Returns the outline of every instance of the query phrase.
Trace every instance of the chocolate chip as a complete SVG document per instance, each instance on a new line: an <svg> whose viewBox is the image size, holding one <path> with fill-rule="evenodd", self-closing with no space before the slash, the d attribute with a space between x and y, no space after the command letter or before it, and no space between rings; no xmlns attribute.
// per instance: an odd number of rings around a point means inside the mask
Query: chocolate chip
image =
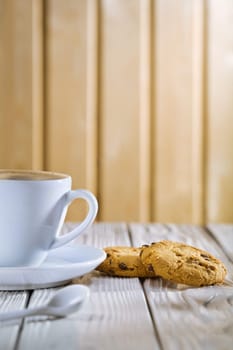
<svg viewBox="0 0 233 350"><path fill-rule="evenodd" d="M128 268L126 264L124 263L119 263L119 265L118 265L121 270L128 270Z"/></svg>
<svg viewBox="0 0 233 350"><path fill-rule="evenodd" d="M205 260L209 261L210 259L207 255L201 254L200 256L204 258Z"/></svg>
<svg viewBox="0 0 233 350"><path fill-rule="evenodd" d="M153 268L152 264L149 264L147 268L149 272L154 272L154 268Z"/></svg>
<svg viewBox="0 0 233 350"><path fill-rule="evenodd" d="M182 256L183 255L179 252L175 252L175 254L178 258L178 256Z"/></svg>
<svg viewBox="0 0 233 350"><path fill-rule="evenodd" d="M208 266L207 269L208 271L208 269L214 271L216 270L216 267L214 266Z"/></svg>

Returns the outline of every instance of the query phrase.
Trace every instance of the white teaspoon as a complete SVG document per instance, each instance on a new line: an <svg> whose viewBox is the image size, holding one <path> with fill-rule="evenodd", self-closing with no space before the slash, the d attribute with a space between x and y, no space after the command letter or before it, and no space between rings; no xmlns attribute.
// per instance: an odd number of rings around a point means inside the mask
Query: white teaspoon
<svg viewBox="0 0 233 350"><path fill-rule="evenodd" d="M50 315L58 317L64 317L71 313L75 312L81 307L83 303L89 296L89 288L85 286L81 285L72 285L65 287L57 292L53 295L48 303L44 305L39 307L20 310L15 311L7 312L0 314L0 321L4 321L9 320L20 318L27 316L38 315Z"/></svg>

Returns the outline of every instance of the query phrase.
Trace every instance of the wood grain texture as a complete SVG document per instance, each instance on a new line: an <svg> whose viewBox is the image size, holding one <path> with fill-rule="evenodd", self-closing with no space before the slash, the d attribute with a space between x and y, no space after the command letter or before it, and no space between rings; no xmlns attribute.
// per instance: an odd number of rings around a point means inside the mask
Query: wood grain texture
<svg viewBox="0 0 233 350"><path fill-rule="evenodd" d="M30 169L41 168L43 165L42 152L42 114L41 67L42 63L41 60L42 48L41 44L42 28L40 21L42 1L38 0L34 1L0 0L0 74L1 78L0 87L0 138L1 142L0 153L0 168L23 168Z"/></svg>
<svg viewBox="0 0 233 350"><path fill-rule="evenodd" d="M232 206L233 198L233 119L233 105L232 101L233 91L232 47L233 41L233 2L229 0L224 0L219 8L219 2L215 0L213 1L208 1L209 16L208 27L208 69L207 73L208 83L208 125L207 144L208 150L207 177L206 181L207 191L207 222L227 222L231 223L233 219L233 210Z"/></svg>
<svg viewBox="0 0 233 350"><path fill-rule="evenodd" d="M80 283L89 286L91 290L90 300L86 303L80 311L63 319L54 319L45 316L29 317L25 320L21 333L19 335L19 322L8 325L1 323L0 336L0 346L4 348L26 350L31 348L33 339L33 348L38 349L44 348L69 349L111 349L115 350L128 349L140 350L145 349L202 349L226 350L230 349L233 341L233 263L231 258L232 254L232 246L229 241L233 229L233 225L209 225L210 232L198 226L166 224L144 224L132 223L128 225L124 223L100 223L94 225L76 240L75 244L86 244L101 247L113 245L139 246L146 243L163 239L167 239L185 242L209 251L216 256L224 261L228 269L228 277L223 285L198 288L192 288L184 285L174 284L161 279L148 279L140 281L136 278L120 278L108 277L96 271L75 280L72 283ZM27 292L0 292L0 310L4 311L15 308L23 308L27 300ZM31 297L29 307L41 305L51 297L57 288L35 290ZM64 226L63 233L67 232L74 227L75 223L69 223ZM229 245L227 257L224 252L227 243Z"/></svg>
<svg viewBox="0 0 233 350"><path fill-rule="evenodd" d="M203 221L203 212L202 207L203 203L202 134L202 67L203 63L202 42L203 32L202 3L184 0L168 1L159 0L154 3L153 42L154 83L153 88L153 152L152 156L153 168L152 186L153 192L153 215L151 219L162 222L194 222L199 223Z"/></svg>
<svg viewBox="0 0 233 350"><path fill-rule="evenodd" d="M65 172L73 176L73 188L88 188L96 194L97 170L97 149L96 128L97 116L96 112L97 80L97 38L98 14L96 1L71 0L67 2L50 0L46 2L46 56L45 60L46 70L46 169ZM77 203L71 207L68 217L72 217L76 222L85 214L85 207ZM76 212L81 211L80 217Z"/></svg>
<svg viewBox="0 0 233 350"><path fill-rule="evenodd" d="M230 260L233 262L233 225L231 224L210 224L209 223L208 228L213 236L217 241L223 248Z"/></svg>
<svg viewBox="0 0 233 350"><path fill-rule="evenodd" d="M166 349L193 349L197 348L214 349L218 350L223 349L227 350L231 348L233 327L232 322L232 288L226 292L218 288L207 289L203 288L197 293L197 290L175 286L159 279L155 280L149 279L144 284L145 291L148 297L149 304L159 333L162 346Z"/></svg>
<svg viewBox="0 0 233 350"><path fill-rule="evenodd" d="M149 350L159 349L154 333L153 325L147 307L142 287L138 279L110 278L104 276L97 272L94 272L76 280L74 283L80 283L88 285L91 291L90 299L79 312L67 318L52 321L45 317L34 317L27 320L22 333L19 344L19 349L26 350L31 348L31 339L33 339L33 349L49 348L64 349L64 348L75 349L104 349L108 350L111 348L118 350L127 349L138 350L146 347ZM115 244L122 245L130 245L127 227L125 224L95 224L93 228L77 239L76 244L87 244L102 247ZM48 290L39 290L34 292L29 306L37 305L42 303L52 295L55 289ZM73 224L67 224L65 231L73 227Z"/></svg>
<svg viewBox="0 0 233 350"><path fill-rule="evenodd" d="M23 320L17 320L4 322L0 322L0 349L4 349L11 350L15 349L15 345L17 341L18 335L20 332L20 328ZM0 313L2 313L10 311L17 310L25 308L27 302L29 297L29 293L25 292L0 292Z"/></svg>
<svg viewBox="0 0 233 350"><path fill-rule="evenodd" d="M233 85L232 62L233 5L231 0L218 1L214 0L67 0L0 0L0 168L28 168L60 171L71 174L74 188L86 187L97 195L100 203L99 219L106 221L131 220L141 222L153 221L204 224L211 222L233 222L232 202L233 198L233 143L232 105ZM69 210L67 220L80 221L86 213L86 205L78 201Z"/></svg>
<svg viewBox="0 0 233 350"><path fill-rule="evenodd" d="M198 348L213 349L230 349L233 339L232 335L233 327L232 319L233 315L233 266L220 247L205 230L196 226L180 225L173 225L147 224L149 225L131 224L130 229L133 245L137 246L159 240L166 239L185 242L209 251L223 260L228 269L228 277L224 286L216 286L197 288L193 288L183 285L177 285L161 279L147 279L144 283L144 287L148 300L153 319L156 325L163 349L194 349ZM222 235L221 241L224 241L224 236Z"/></svg>
<svg viewBox="0 0 233 350"><path fill-rule="evenodd" d="M123 220L127 212L128 220L148 220L150 216L149 211L149 190L150 184L148 179L149 173L149 128L150 108L148 104L149 84L150 79L149 70L150 51L149 2L136 0L102 0L101 5L101 51L100 84L101 89L100 102L100 126L101 130L100 145L100 174L99 172L101 210L100 215L101 220L116 221Z"/></svg>

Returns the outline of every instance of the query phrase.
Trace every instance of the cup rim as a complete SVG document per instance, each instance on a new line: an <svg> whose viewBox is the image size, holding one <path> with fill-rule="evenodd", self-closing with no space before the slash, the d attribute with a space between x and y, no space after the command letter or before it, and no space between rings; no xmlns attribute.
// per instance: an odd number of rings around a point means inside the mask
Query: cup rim
<svg viewBox="0 0 233 350"><path fill-rule="evenodd" d="M0 169L0 181L12 181L16 180L14 177L14 175L18 174L19 176L19 180L18 178L17 181L42 181L40 180L47 181L53 181L69 179L70 175L63 173L56 172L43 170L22 169ZM42 178L35 179L31 178L33 179L28 178L28 179L23 178L23 175L29 175L31 174L32 176L37 175L41 177ZM2 175L5 174L10 176L12 174L13 178L1 178L1 174ZM20 179L20 176L22 176L22 179ZM51 176L51 178L48 177Z"/></svg>

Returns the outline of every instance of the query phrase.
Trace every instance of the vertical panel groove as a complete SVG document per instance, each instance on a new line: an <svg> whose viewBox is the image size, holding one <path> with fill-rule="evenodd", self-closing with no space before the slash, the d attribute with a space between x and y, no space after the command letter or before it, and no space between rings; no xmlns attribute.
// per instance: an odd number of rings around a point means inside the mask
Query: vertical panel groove
<svg viewBox="0 0 233 350"><path fill-rule="evenodd" d="M97 157L98 151L97 144L98 146L97 125L98 111L97 107L98 103L98 70L99 66L98 61L98 37L99 17L98 4L97 0L88 0L87 7L87 80L86 89L87 87L86 96L86 109L87 119L86 121L87 125L86 129L87 133L85 141L86 141L86 184L89 189L96 193L97 191Z"/></svg>
<svg viewBox="0 0 233 350"><path fill-rule="evenodd" d="M232 58L233 36L233 2L229 0L223 0L220 5L218 0L207 1L208 17L208 23L206 32L208 36L206 75L208 86L206 102L206 131L207 136L206 140L207 144L206 153L208 156L206 160L207 165L206 176L206 185L207 189L206 198L206 210L207 222L232 222L233 218L233 210L232 206L233 198L233 131L233 105L232 101L233 91L233 62Z"/></svg>
<svg viewBox="0 0 233 350"><path fill-rule="evenodd" d="M47 170L48 165L48 161L47 157L48 153L47 146L47 135L48 137L47 130L47 59L46 61L47 53L47 22L49 13L48 10L48 4L47 0L42 0L43 2L42 8L43 16L43 72L42 70L43 78L43 109L43 170Z"/></svg>
<svg viewBox="0 0 233 350"><path fill-rule="evenodd" d="M98 202L101 203L102 199L101 176L101 148L102 130L101 107L101 68L102 46L102 37L101 35L102 17L101 13L102 9L102 5L101 0L96 0L97 2L96 7L97 5L97 47L98 45L97 54L97 103L96 107L97 119L97 146L96 167L97 165L96 174L96 190ZM99 210L97 215L97 219L100 220L102 219L102 208L100 205Z"/></svg>
<svg viewBox="0 0 233 350"><path fill-rule="evenodd" d="M203 184L202 207L202 215L203 223L205 224L208 222L207 217L207 209L208 187L207 169L208 161L208 136L209 138L208 131L208 71L207 67L208 63L208 4L206 0L203 3L203 156L202 160L203 174Z"/></svg>
<svg viewBox="0 0 233 350"><path fill-rule="evenodd" d="M140 177L139 175L140 183L140 189L139 198L140 196L139 220L143 221L147 221L151 219L150 208L150 198L151 194L150 183L151 183L150 178L151 174L150 167L150 147L151 141L150 134L151 124L150 126L151 118L151 46L151 0L140 0L140 71L139 94L140 102L139 106L140 110L139 143L139 151L140 153L139 158L140 166L139 164Z"/></svg>
<svg viewBox="0 0 233 350"><path fill-rule="evenodd" d="M32 39L31 37L32 43L32 120L32 169L41 169L43 166L43 112L43 0L37 0L32 2L32 9L31 7L32 15Z"/></svg>
<svg viewBox="0 0 233 350"><path fill-rule="evenodd" d="M204 72L205 68L204 63L205 58L204 54L205 40L204 41L205 30L204 3L200 0L193 2L193 26L192 30L193 34L193 40L192 55L193 59L192 66L192 111L192 166L192 222L198 224L204 224L203 210L204 206L203 204L204 194L204 151L205 153L204 144L204 107L205 102L204 99L205 89Z"/></svg>
<svg viewBox="0 0 233 350"><path fill-rule="evenodd" d="M151 193L150 196L150 215L151 221L156 221L157 210L156 205L156 191L155 184L157 183L156 178L156 163L157 161L155 149L156 127L156 107L155 109L156 101L155 85L156 79L156 47L155 43L156 37L156 24L155 20L156 16L155 14L156 8L156 0L151 0L151 24L150 28L151 32L151 82L150 86L151 92L151 118L150 141L150 161L151 165L150 188Z"/></svg>

